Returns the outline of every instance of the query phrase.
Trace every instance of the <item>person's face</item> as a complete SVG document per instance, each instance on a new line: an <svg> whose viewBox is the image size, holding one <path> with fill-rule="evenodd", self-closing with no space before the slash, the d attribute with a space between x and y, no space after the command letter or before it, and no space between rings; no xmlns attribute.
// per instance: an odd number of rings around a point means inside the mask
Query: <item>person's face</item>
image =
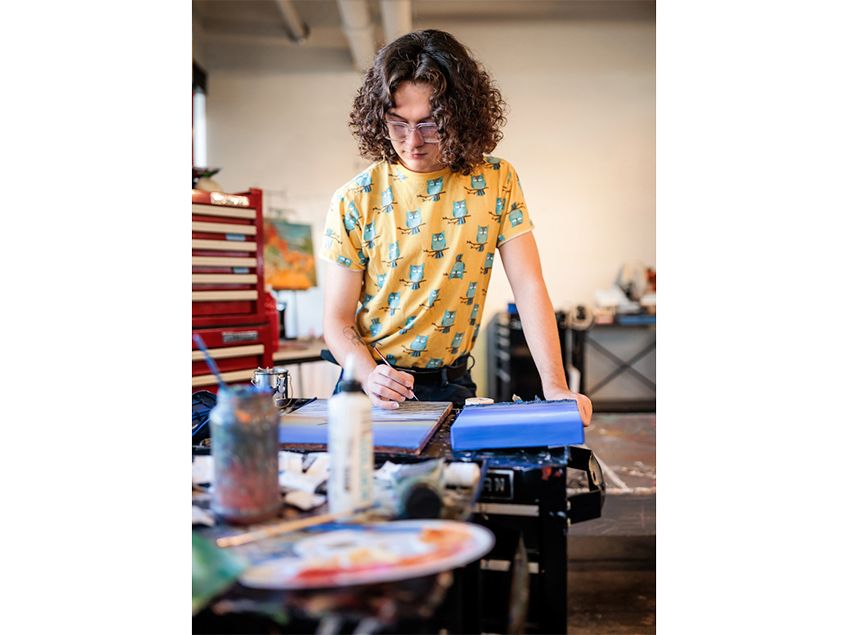
<svg viewBox="0 0 848 635"><path fill-rule="evenodd" d="M405 80L396 90L394 94L395 107L389 109L386 115L386 120L397 121L413 125L421 123L434 123L429 102L432 91L432 86L425 84L417 84ZM425 173L437 171L443 167L440 161L440 143L426 143L418 130L412 130L404 141L390 141L397 154L402 165L413 172Z"/></svg>

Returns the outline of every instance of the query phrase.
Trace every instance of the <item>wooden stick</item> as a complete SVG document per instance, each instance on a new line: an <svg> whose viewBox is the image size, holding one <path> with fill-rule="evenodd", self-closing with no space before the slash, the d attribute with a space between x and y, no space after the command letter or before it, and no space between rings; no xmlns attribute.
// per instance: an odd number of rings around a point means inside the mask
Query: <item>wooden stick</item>
<svg viewBox="0 0 848 635"><path fill-rule="evenodd" d="M299 530L308 527L321 524L339 519L343 517L352 515L360 510L349 509L340 512L330 513L279 523L275 525L237 535L217 539L216 544L220 547L237 546L272 536Z"/></svg>

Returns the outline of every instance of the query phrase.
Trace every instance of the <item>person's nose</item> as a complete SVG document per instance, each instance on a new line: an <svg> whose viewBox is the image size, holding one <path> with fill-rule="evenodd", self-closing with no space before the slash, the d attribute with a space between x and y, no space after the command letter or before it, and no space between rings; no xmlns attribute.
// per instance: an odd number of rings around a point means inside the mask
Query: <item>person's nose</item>
<svg viewBox="0 0 848 635"><path fill-rule="evenodd" d="M416 148L422 146L425 142L418 128L412 128L406 140L411 147Z"/></svg>

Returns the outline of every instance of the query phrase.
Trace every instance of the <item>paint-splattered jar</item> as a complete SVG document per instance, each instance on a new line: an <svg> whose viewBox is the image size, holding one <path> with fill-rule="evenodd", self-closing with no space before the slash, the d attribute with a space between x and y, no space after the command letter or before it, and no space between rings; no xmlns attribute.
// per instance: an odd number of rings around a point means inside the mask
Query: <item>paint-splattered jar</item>
<svg viewBox="0 0 848 635"><path fill-rule="evenodd" d="M275 517L281 505L278 464L279 438L279 411L274 402L272 392L252 386L235 386L219 389L217 403L210 413L211 448L214 470L211 506L213 513L229 524L246 524L259 522Z"/></svg>

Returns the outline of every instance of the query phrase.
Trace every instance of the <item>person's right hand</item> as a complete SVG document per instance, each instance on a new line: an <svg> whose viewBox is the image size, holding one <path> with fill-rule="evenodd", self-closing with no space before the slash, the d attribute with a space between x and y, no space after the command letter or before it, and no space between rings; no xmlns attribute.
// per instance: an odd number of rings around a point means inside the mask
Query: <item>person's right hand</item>
<svg viewBox="0 0 848 635"><path fill-rule="evenodd" d="M414 384L414 379L412 375L395 369L388 365L378 364L369 375L364 386L364 390L375 406L385 409L398 409L398 402L413 398L412 388Z"/></svg>

